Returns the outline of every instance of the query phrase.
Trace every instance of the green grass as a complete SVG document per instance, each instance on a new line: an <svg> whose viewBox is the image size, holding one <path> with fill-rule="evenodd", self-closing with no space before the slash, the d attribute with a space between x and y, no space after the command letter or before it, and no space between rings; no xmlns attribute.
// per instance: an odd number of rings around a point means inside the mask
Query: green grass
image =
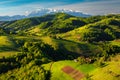
<svg viewBox="0 0 120 80"><path fill-rule="evenodd" d="M65 39L79 42L81 38L81 35L83 35L83 33L89 33L90 31L91 30L87 28L89 25L89 24L82 27L80 27L76 29L70 31L62 34L58 34L58 36L60 36Z"/></svg>
<svg viewBox="0 0 120 80"><path fill-rule="evenodd" d="M83 41L102 41L102 38L104 38L103 41L106 40L106 41L110 41L116 38L119 39L118 35L120 32L119 25L119 21L120 21L119 19L115 19L111 18L109 19L104 19L98 22L93 23L85 25L81 27L79 27L75 29L62 34L58 34L58 36L60 36L65 39L69 40L78 41L76 42ZM115 24L115 22L118 23L118 24ZM118 33L118 34L114 34L117 33Z"/></svg>
<svg viewBox="0 0 120 80"><path fill-rule="evenodd" d="M5 52L0 52L0 58L12 56L17 54L19 52L15 51L3 51Z"/></svg>
<svg viewBox="0 0 120 80"><path fill-rule="evenodd" d="M109 42L113 45L115 45L120 46L120 39L116 40Z"/></svg>
<svg viewBox="0 0 120 80"><path fill-rule="evenodd" d="M16 45L12 38L7 36L0 36L0 58L5 57L11 56L17 54L18 50L17 52L15 45L16 47Z"/></svg>
<svg viewBox="0 0 120 80"><path fill-rule="evenodd" d="M92 75L91 79L96 80L120 80L120 68L119 70L120 64L120 60L118 61L112 61L108 63L108 65L102 68L99 68L92 72L91 75Z"/></svg>
<svg viewBox="0 0 120 80"><path fill-rule="evenodd" d="M49 70L51 71L51 80L73 80L72 77L63 72L61 69L66 66L70 66L86 75L87 74L89 74L89 77L93 80L120 80L120 68L119 70L120 64L120 55L115 56L117 57L111 58L111 61L105 63L108 64L104 67L95 67L94 64L86 64L80 65L79 63L75 62L72 60L67 60L54 62L53 65L52 63L45 64L41 65L43 66L45 70ZM83 80L87 80L89 79L83 78ZM50 66L52 64L52 66L51 70L50 67Z"/></svg>
<svg viewBox="0 0 120 80"><path fill-rule="evenodd" d="M5 36L0 36L0 52L4 51L2 52L6 51L10 51L14 49L15 48L15 44L12 39L11 37Z"/></svg>
<svg viewBox="0 0 120 80"><path fill-rule="evenodd" d="M53 41L53 39L47 36L46 37L42 37L41 40L45 43L50 45L55 49L59 48L58 47L57 43Z"/></svg>
<svg viewBox="0 0 120 80"><path fill-rule="evenodd" d="M41 38L42 37L34 36L14 36L15 39L25 41L39 41Z"/></svg>
<svg viewBox="0 0 120 80"><path fill-rule="evenodd" d="M50 45L53 45L51 46L55 48L53 49L59 49L67 51L72 53L81 54L85 54L83 55L87 54L85 55L91 55L92 52L92 54L95 53L94 50L98 49L98 46L88 43L82 42L76 42L68 40L56 39L55 39L48 37L42 37L42 41Z"/></svg>
<svg viewBox="0 0 120 80"><path fill-rule="evenodd" d="M13 46L14 43L12 42L8 36L0 36L0 46Z"/></svg>
<svg viewBox="0 0 120 80"><path fill-rule="evenodd" d="M62 71L61 69L66 66L70 66L77 70L78 70L83 73L86 74L94 70L95 68L95 66L91 64L87 64L81 65L80 64L75 62L72 60L73 61L67 60L63 61L54 62L52 66L51 71L52 75L51 76L51 80L73 80L72 77L71 77ZM51 63L46 64L42 65L46 70L49 70L50 68Z"/></svg>

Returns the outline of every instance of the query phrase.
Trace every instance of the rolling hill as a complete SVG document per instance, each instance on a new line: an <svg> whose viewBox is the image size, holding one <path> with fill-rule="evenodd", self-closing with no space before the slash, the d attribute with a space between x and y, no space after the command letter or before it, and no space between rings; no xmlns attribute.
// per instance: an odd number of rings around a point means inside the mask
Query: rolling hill
<svg viewBox="0 0 120 80"><path fill-rule="evenodd" d="M67 14L61 13L56 13L58 14L47 15L40 17L27 18L25 19L14 21L5 22L1 23L1 27L3 27L8 33L12 32L10 33L29 33L27 34L31 33L29 34L33 33L35 36L36 31L39 31L36 33L40 34L42 34L38 32L40 31L42 32L45 31L43 32L47 31L47 33L61 33L66 32L70 30L74 30L73 29L86 24L86 22L82 20L79 20L82 18L75 17ZM42 29L44 31L41 31ZM58 25L61 24L63 25ZM35 34L34 32L35 30Z"/></svg>
<svg viewBox="0 0 120 80"><path fill-rule="evenodd" d="M55 13L57 14L52 14L46 15L39 17L26 18L24 19L12 21L0 21L0 80L55 80L72 80L76 79L87 80L119 80L120 78L120 70L118 70L120 62L120 58L119 60L120 54L120 15L111 15L97 16L85 17L87 18L80 17L76 17L68 14L62 13Z"/></svg>
<svg viewBox="0 0 120 80"><path fill-rule="evenodd" d="M120 25L119 27L120 23L120 19L114 18L107 18L109 19L104 19L100 21L86 25L84 26L71 31L64 34L63 33L63 38L66 37L64 38L68 39L66 38L75 40L80 41L86 41L90 42L95 41L108 41L116 39L119 39L120 37Z"/></svg>

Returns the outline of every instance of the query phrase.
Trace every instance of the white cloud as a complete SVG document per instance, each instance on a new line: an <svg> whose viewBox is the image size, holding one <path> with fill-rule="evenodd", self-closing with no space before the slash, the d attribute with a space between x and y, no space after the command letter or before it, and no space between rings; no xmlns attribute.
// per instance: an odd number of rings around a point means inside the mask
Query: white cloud
<svg viewBox="0 0 120 80"><path fill-rule="evenodd" d="M35 3L31 3L17 6L8 6L10 7L6 6L0 6L0 16L11 15L9 16L16 15L22 15L26 14L27 16L26 12L27 10L27 14L29 12L31 12L37 9L42 8L52 8L50 7L60 5L65 4L61 2L57 2L51 3L53 2L46 3L42 3L38 2L40 3L36 2ZM4 2L0 2L0 4L6 3ZM11 1L7 1L5 2L9 2Z"/></svg>
<svg viewBox="0 0 120 80"><path fill-rule="evenodd" d="M7 15L12 15L21 14L21 15L25 14L27 15L28 13L40 8L47 8L60 9L64 9L71 10L69 9L73 10L78 11L85 13L96 15L102 14L115 13L120 13L120 0L96 0L95 2L95 0L92 2L89 1L91 0L86 0L86 2L82 3L73 4L67 5L63 2L59 2L55 1L57 2L43 3L33 3L27 4L16 6L8 6L10 7L6 6L2 6L0 5L0 16ZM17 0L3 0L5 1L1 1L0 4L3 4L2 5L7 3L7 4L11 2L15 1Z"/></svg>
<svg viewBox="0 0 120 80"><path fill-rule="evenodd" d="M23 5L12 7L1 7L0 10L0 16L8 15L12 16L13 15L21 15L26 14L26 10L28 12L30 12L38 8L43 8L41 4L37 3L39 4L31 4Z"/></svg>
<svg viewBox="0 0 120 80"><path fill-rule="evenodd" d="M99 1L90 2L80 3L74 4L62 6L54 7L56 9L61 9L62 8L76 10L81 11L81 12L90 14L95 15L105 14L116 13L120 13L120 0L103 0L105 1L101 0Z"/></svg>

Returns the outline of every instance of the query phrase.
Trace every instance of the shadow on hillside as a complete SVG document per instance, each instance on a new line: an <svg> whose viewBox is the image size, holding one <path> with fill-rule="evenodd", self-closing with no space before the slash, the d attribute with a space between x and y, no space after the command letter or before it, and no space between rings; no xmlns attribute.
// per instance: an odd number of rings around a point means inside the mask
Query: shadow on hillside
<svg viewBox="0 0 120 80"><path fill-rule="evenodd" d="M77 42L64 39L55 39L58 40L63 41L63 42L59 44L59 48L62 49L66 49L67 50L65 46L66 45L69 47L71 47L69 48L73 51L76 51L74 52L69 51L71 52L69 53L74 53L82 55L82 54L89 53L91 52L90 48L89 44L90 46L90 43L79 43ZM63 43L68 43L66 44L65 44ZM69 44L70 42L70 45ZM73 45L72 46L72 44L73 44ZM76 48L77 48L77 49L76 50Z"/></svg>
<svg viewBox="0 0 120 80"><path fill-rule="evenodd" d="M0 46L0 52L9 51L14 51L15 49L11 47L5 46Z"/></svg>
<svg viewBox="0 0 120 80"><path fill-rule="evenodd" d="M55 54L53 55L55 56L54 59L54 60L58 60L56 61L61 60L72 60L77 58L81 56L85 56L86 57L90 55L89 53L91 53L90 48L87 44L83 44L72 41L60 39L56 39L56 40L60 40L61 42L62 43L58 43L58 49L57 49ZM74 44L76 45L71 45ZM70 42L70 46L69 44Z"/></svg>

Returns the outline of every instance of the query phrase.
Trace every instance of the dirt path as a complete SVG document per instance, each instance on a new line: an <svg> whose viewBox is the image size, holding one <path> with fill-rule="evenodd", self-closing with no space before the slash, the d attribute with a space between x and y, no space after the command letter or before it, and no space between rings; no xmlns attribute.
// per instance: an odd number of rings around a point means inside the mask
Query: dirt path
<svg viewBox="0 0 120 80"><path fill-rule="evenodd" d="M84 74L77 70L76 70L73 68L69 66L64 66L66 67L62 68L62 71L69 75L75 80L81 80L84 76Z"/></svg>

